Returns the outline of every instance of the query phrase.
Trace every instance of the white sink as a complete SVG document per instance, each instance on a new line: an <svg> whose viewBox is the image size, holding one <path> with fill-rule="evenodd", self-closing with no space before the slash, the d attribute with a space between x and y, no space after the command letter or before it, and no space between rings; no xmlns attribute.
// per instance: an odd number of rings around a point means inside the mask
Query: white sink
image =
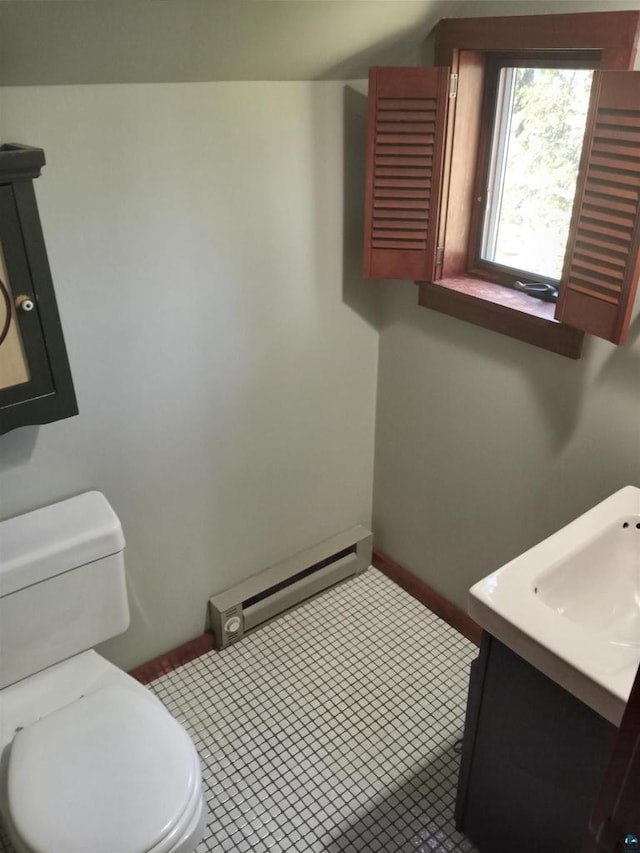
<svg viewBox="0 0 640 853"><path fill-rule="evenodd" d="M619 725L640 661L640 488L628 485L553 535L476 584L470 589L469 614L487 631L615 725Z"/></svg>

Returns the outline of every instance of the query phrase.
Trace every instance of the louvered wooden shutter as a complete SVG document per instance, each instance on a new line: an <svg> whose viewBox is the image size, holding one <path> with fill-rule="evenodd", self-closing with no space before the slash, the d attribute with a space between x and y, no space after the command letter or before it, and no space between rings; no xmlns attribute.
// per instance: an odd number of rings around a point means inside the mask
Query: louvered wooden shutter
<svg viewBox="0 0 640 853"><path fill-rule="evenodd" d="M640 270L640 72L599 71L594 73L592 95L571 228L556 314L556 318L565 323L616 343L622 343L626 337Z"/></svg>
<svg viewBox="0 0 640 853"><path fill-rule="evenodd" d="M448 91L449 72L448 68L371 68L369 76L369 110L365 224L365 277L419 280L432 280L434 273L438 212Z"/></svg>

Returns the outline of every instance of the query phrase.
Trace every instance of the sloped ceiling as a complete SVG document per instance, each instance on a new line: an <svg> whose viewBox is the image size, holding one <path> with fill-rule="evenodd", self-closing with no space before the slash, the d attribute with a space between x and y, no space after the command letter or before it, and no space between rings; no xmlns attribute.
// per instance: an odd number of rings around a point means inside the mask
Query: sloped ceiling
<svg viewBox="0 0 640 853"><path fill-rule="evenodd" d="M544 13L639 7L640 0L0 0L0 85L43 85L96 83L165 82L228 80L295 80L352 79L365 77L370 64L413 65L428 57L423 45L429 32L441 17Z"/></svg>
<svg viewBox="0 0 640 853"><path fill-rule="evenodd" d="M456 0L3 0L0 4L0 83L6 85L233 80L282 80L351 79L366 76L369 64L414 64L422 41L440 17L449 15L465 4Z"/></svg>

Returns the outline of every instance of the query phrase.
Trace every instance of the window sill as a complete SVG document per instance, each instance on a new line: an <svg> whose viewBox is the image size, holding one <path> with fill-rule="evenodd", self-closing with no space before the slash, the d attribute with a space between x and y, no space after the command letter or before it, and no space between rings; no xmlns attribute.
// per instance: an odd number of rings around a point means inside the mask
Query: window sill
<svg viewBox="0 0 640 853"><path fill-rule="evenodd" d="M437 282L418 282L420 305L574 359L581 357L584 332L554 320L555 303L547 303L505 286L470 276L461 276L441 280Z"/></svg>

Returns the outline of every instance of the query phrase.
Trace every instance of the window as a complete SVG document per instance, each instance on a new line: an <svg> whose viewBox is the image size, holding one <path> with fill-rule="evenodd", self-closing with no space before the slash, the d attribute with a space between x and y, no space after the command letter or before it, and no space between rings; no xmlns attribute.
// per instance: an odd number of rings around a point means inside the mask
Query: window
<svg viewBox="0 0 640 853"><path fill-rule="evenodd" d="M491 104L492 136L483 170L484 207L477 242L477 263L501 272L511 269L516 277L559 283L567 244L593 73L590 69L565 67L561 65L541 66L541 61L529 60L516 66L516 58L500 60L493 69L491 90L496 93Z"/></svg>
<svg viewBox="0 0 640 853"><path fill-rule="evenodd" d="M365 228L365 275L381 278L410 278L418 281L421 304L573 357L579 357L585 330L618 343L624 340L640 268L640 73L631 72L640 25L640 12L603 13L441 21L436 30L436 68L371 69L370 82L370 121ZM533 288L549 302L528 295ZM552 300L557 286L558 304Z"/></svg>

